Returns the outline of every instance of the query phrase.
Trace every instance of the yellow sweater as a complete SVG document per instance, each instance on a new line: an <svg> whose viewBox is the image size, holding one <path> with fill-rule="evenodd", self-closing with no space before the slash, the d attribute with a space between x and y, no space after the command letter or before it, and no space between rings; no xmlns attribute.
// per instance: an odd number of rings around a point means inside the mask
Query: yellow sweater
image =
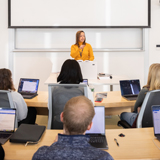
<svg viewBox="0 0 160 160"><path fill-rule="evenodd" d="M76 45L72 45L71 48L71 54L70 54L72 58L74 58L76 60L84 60L82 61L88 60L93 61L94 59L93 51L91 45L87 43L86 42L85 48L84 46L83 50L78 48L78 46ZM83 43L79 43L80 47L82 44ZM82 55L83 56L80 56L80 52Z"/></svg>

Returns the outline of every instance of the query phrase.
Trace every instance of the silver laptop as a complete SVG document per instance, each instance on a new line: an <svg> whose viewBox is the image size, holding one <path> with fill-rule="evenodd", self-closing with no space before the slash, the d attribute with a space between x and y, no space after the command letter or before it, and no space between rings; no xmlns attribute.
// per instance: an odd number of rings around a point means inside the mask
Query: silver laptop
<svg viewBox="0 0 160 160"><path fill-rule="evenodd" d="M19 84L18 88L18 92L24 97L22 98L29 99L30 99L38 95L37 92L38 91L39 79L33 79L21 78Z"/></svg>
<svg viewBox="0 0 160 160"><path fill-rule="evenodd" d="M152 107L152 114L153 120L154 134L156 138L157 136L157 138L160 142L160 106L155 106L157 105L153 106Z"/></svg>
<svg viewBox="0 0 160 160"><path fill-rule="evenodd" d="M88 80L93 79L97 79L97 62L92 61L84 62L86 61L82 62L79 62L79 63L84 80L85 79L90 79Z"/></svg>
<svg viewBox="0 0 160 160"><path fill-rule="evenodd" d="M92 122L93 122L92 128L91 129L86 131L86 135L89 135L90 136L90 140L89 143L93 146L97 148L106 149L108 149L108 146L105 134L105 107L103 106L96 106L94 107L95 111L95 115Z"/></svg>
<svg viewBox="0 0 160 160"><path fill-rule="evenodd" d="M140 91L140 82L137 78L136 80L120 80L120 85L121 93L122 97L123 97L128 100L136 100Z"/></svg>
<svg viewBox="0 0 160 160"><path fill-rule="evenodd" d="M14 132L15 128L15 123L16 113L16 109L10 108L0 108L0 143L3 144L11 137Z"/></svg>

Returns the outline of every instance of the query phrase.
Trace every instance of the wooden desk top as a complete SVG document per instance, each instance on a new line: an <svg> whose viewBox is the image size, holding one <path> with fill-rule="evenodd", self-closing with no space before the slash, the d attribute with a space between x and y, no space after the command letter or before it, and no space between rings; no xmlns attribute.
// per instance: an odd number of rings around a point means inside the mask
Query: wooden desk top
<svg viewBox="0 0 160 160"><path fill-rule="evenodd" d="M153 129L154 128L144 128L140 129L116 129L106 130L106 135L109 147L109 150L107 150L113 157L116 160L146 159L152 159L156 160L160 159L160 153L159 149L155 146L152 140L154 138ZM53 142L55 137L57 134L63 132L60 130L46 130L42 137L40 142L37 144L29 144L29 145L25 147L24 144L22 144L10 143L9 141L3 145L5 152L5 160L27 160L31 159L33 155L37 150L40 147L44 145L50 146ZM119 144L119 148L115 143L114 138L116 138ZM121 133L125 134L125 137L121 137L117 136ZM155 140L155 142L160 148L160 142L157 140Z"/></svg>
<svg viewBox="0 0 160 160"><path fill-rule="evenodd" d="M24 99L27 105L27 106L38 107L43 107L47 108L48 106L48 92L46 91L39 91L38 94L38 96L37 96L32 99Z"/></svg>
<svg viewBox="0 0 160 160"><path fill-rule="evenodd" d="M105 108L121 107L134 106L135 102L135 100L133 101L129 101L122 97L120 91L110 91L112 92L107 92L107 98L104 98L102 102L101 103L95 102L96 107L97 106L100 105L105 106ZM101 92L96 92L99 93ZM96 96L96 93L95 94Z"/></svg>
<svg viewBox="0 0 160 160"><path fill-rule="evenodd" d="M128 101L121 96L120 91L113 91L111 92L107 92L107 98L104 98L102 102L101 103L97 102L95 102L95 104L96 106L101 105L105 106L105 108L123 107L132 106L134 106L135 102L136 101ZM39 91L37 96L32 99L25 99L25 101L27 104L27 106L42 107L47 107L48 103L48 92L46 91Z"/></svg>

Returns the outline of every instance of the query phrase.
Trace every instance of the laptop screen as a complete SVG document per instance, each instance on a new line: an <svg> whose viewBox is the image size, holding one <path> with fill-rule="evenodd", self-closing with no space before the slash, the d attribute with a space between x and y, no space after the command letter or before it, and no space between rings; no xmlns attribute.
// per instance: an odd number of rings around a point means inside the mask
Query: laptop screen
<svg viewBox="0 0 160 160"><path fill-rule="evenodd" d="M155 135L158 134L160 135L160 106L152 106L152 112L153 118L154 132Z"/></svg>
<svg viewBox="0 0 160 160"><path fill-rule="evenodd" d="M38 89L39 81L39 79L29 79L21 78L19 83L18 92L23 93L37 93Z"/></svg>
<svg viewBox="0 0 160 160"><path fill-rule="evenodd" d="M105 134L105 110L104 106L96 106L94 107L95 111L95 115L92 122L93 122L92 128L91 129L86 131L86 134Z"/></svg>
<svg viewBox="0 0 160 160"><path fill-rule="evenodd" d="M88 85L88 79L83 79L83 82L81 83Z"/></svg>
<svg viewBox="0 0 160 160"><path fill-rule="evenodd" d="M120 83L121 94L122 96L127 95L135 95L139 94L140 90L140 81L138 80L121 80Z"/></svg>
<svg viewBox="0 0 160 160"><path fill-rule="evenodd" d="M16 109L8 108L0 108L0 132L12 132L14 131L15 119L16 113Z"/></svg>

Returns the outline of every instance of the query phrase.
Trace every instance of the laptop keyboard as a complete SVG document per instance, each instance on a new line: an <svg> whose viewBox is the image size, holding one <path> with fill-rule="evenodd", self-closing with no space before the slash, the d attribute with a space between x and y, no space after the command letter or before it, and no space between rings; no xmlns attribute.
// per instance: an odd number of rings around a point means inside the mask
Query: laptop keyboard
<svg viewBox="0 0 160 160"><path fill-rule="evenodd" d="M105 137L103 136L101 136L93 137L91 135L89 143L103 143L105 141Z"/></svg>
<svg viewBox="0 0 160 160"><path fill-rule="evenodd" d="M5 134L1 133L0 136L0 138L7 138L12 134Z"/></svg>

